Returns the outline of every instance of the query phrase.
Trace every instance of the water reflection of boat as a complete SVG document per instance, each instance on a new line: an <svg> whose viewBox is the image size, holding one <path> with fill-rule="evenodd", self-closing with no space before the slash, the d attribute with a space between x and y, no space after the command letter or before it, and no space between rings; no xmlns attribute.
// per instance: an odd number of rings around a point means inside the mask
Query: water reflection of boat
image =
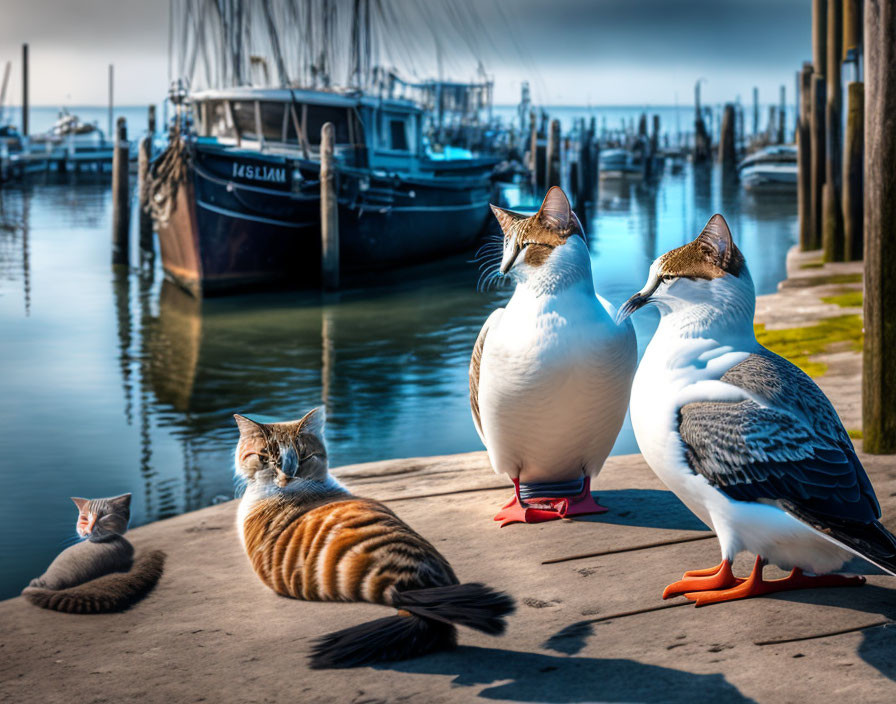
<svg viewBox="0 0 896 704"><path fill-rule="evenodd" d="M746 189L756 191L795 191L798 173L796 148L791 145L775 145L765 148L745 158L738 166L741 182Z"/></svg>
<svg viewBox="0 0 896 704"><path fill-rule="evenodd" d="M442 377L442 370L457 367L468 353L490 299L473 294L476 272L461 259L441 277L432 264L418 274L426 277L431 287L422 299L407 282L379 288L375 297L367 290L344 293L339 303L321 305L317 293L267 294L199 300L165 279L158 300L158 313L145 320L142 335L145 379L163 413L176 415L174 422L194 437L216 434L229 427L231 414L236 411L290 417L324 401L330 409L330 425L336 437L348 433L352 450L370 447L357 441L358 434L391 434L398 415L424 398L441 395L462 401L462 387Z"/></svg>

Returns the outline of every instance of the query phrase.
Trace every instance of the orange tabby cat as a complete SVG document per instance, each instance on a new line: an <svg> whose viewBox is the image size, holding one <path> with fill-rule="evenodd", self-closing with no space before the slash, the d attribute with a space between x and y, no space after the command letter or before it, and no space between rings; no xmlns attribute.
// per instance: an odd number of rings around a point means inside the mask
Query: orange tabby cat
<svg viewBox="0 0 896 704"><path fill-rule="evenodd" d="M248 483L238 511L238 529L249 560L260 579L278 594L306 600L343 601L367 601L397 608L398 614L327 635L316 642L311 659L311 667L349 667L380 660L397 660L453 647L456 643L456 623L491 634L504 633L504 617L515 609L511 597L480 584L459 584L451 566L431 544L405 524L387 506L373 500L354 497L328 473L327 453L323 437L324 411L317 408L296 422L261 424L236 414L241 436L236 449L236 474Z"/></svg>

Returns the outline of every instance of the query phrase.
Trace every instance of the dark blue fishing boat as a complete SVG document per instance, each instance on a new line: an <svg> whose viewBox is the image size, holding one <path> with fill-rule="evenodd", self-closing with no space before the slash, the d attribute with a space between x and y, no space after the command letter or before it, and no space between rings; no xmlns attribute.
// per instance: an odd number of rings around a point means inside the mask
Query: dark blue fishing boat
<svg viewBox="0 0 896 704"><path fill-rule="evenodd" d="M426 87L403 82L391 73L372 67L360 47L369 46L370 9L366 3L353 3L350 17L354 56L346 88L332 87L315 63L296 81L288 75L271 4L241 4L242 18L254 28L263 27L279 76L279 87L257 87L258 83L271 85L265 61L259 57L227 56L228 86L189 91L181 83L171 92L177 115L167 150L154 162L151 181L153 206L164 268L173 279L197 295L260 287L313 287L320 281L320 142L322 125L334 124L340 263L343 272L392 267L446 256L472 247L486 225L496 156L476 156L465 150L430 148L434 112L424 99ZM218 35L243 37L230 14L217 19ZM199 48L194 56L214 55Z"/></svg>
<svg viewBox="0 0 896 704"><path fill-rule="evenodd" d="M212 293L251 286L317 286L320 266L320 196L318 151L321 125L328 120L335 126L341 261L345 271L395 266L451 254L471 247L486 224L494 158L433 159L425 153L421 137L422 110L412 101L375 99L314 91L259 89L204 92L191 97L195 129L177 133L176 157L182 160L184 180L166 217L157 218L164 269L177 281L195 293ZM163 158L173 159L171 148Z"/></svg>

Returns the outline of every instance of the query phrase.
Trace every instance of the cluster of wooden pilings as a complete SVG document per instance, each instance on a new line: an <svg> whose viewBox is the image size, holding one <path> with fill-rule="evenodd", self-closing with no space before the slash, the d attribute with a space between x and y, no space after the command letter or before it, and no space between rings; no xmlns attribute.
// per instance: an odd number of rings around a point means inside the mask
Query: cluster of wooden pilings
<svg viewBox="0 0 896 704"><path fill-rule="evenodd" d="M863 256L863 212L859 205L862 191L864 112L864 85L860 79L860 64L863 47L861 13L861 0L813 0L812 30L813 60L804 64L798 75L799 96L798 151L798 198L800 245L803 250L823 249L825 261L861 260ZM846 130L842 129L844 75L846 79Z"/></svg>
<svg viewBox="0 0 896 704"><path fill-rule="evenodd" d="M592 117L586 126L584 118L578 121L572 134L563 138L559 119L548 120L547 115L542 112L541 119L533 109L530 113L530 124L526 164L529 174L530 186L535 193L542 193L552 186L567 184L571 198L577 206L586 203L595 191L600 147L596 132L596 118Z"/></svg>
<svg viewBox="0 0 896 704"><path fill-rule="evenodd" d="M130 232L131 202L130 177L130 145L128 141L126 119L119 116L114 131L112 174L112 264L119 266L130 266ZM156 127L155 105L150 105L148 109L147 132L138 143L137 193L138 197L138 242L141 254L141 261L152 259L154 252L154 227L148 201L149 191L146 187L152 156L152 143Z"/></svg>
<svg viewBox="0 0 896 704"><path fill-rule="evenodd" d="M812 0L813 60L805 63L799 73L798 180L799 243L802 250L821 250L824 261L834 262L864 259L864 284L863 447L866 452L896 453L896 131L892 117L896 112L896 3L886 0ZM846 120L843 129L844 83Z"/></svg>
<svg viewBox="0 0 896 704"><path fill-rule="evenodd" d="M652 131L648 131L648 116L645 112L640 116L636 131L634 125L614 136L604 129L598 134L596 117L578 118L567 135L562 135L560 120L549 118L545 112L537 113L533 109L530 113L529 135L522 150L532 192L537 195L542 194L551 186L558 185L566 188L575 206L579 207L592 200L595 194L600 172L600 156L602 148L619 147L629 149L639 156L641 168L637 176L648 179L657 174L661 156L659 115L652 115Z"/></svg>

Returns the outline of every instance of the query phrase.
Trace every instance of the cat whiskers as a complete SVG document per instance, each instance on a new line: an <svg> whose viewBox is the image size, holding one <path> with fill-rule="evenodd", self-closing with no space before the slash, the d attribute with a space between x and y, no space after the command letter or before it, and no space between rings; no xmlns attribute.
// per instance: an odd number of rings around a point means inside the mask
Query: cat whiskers
<svg viewBox="0 0 896 704"><path fill-rule="evenodd" d="M235 474L233 478L234 490L234 498L241 498L245 492L247 487L248 482L248 478L244 476L238 475Z"/></svg>

